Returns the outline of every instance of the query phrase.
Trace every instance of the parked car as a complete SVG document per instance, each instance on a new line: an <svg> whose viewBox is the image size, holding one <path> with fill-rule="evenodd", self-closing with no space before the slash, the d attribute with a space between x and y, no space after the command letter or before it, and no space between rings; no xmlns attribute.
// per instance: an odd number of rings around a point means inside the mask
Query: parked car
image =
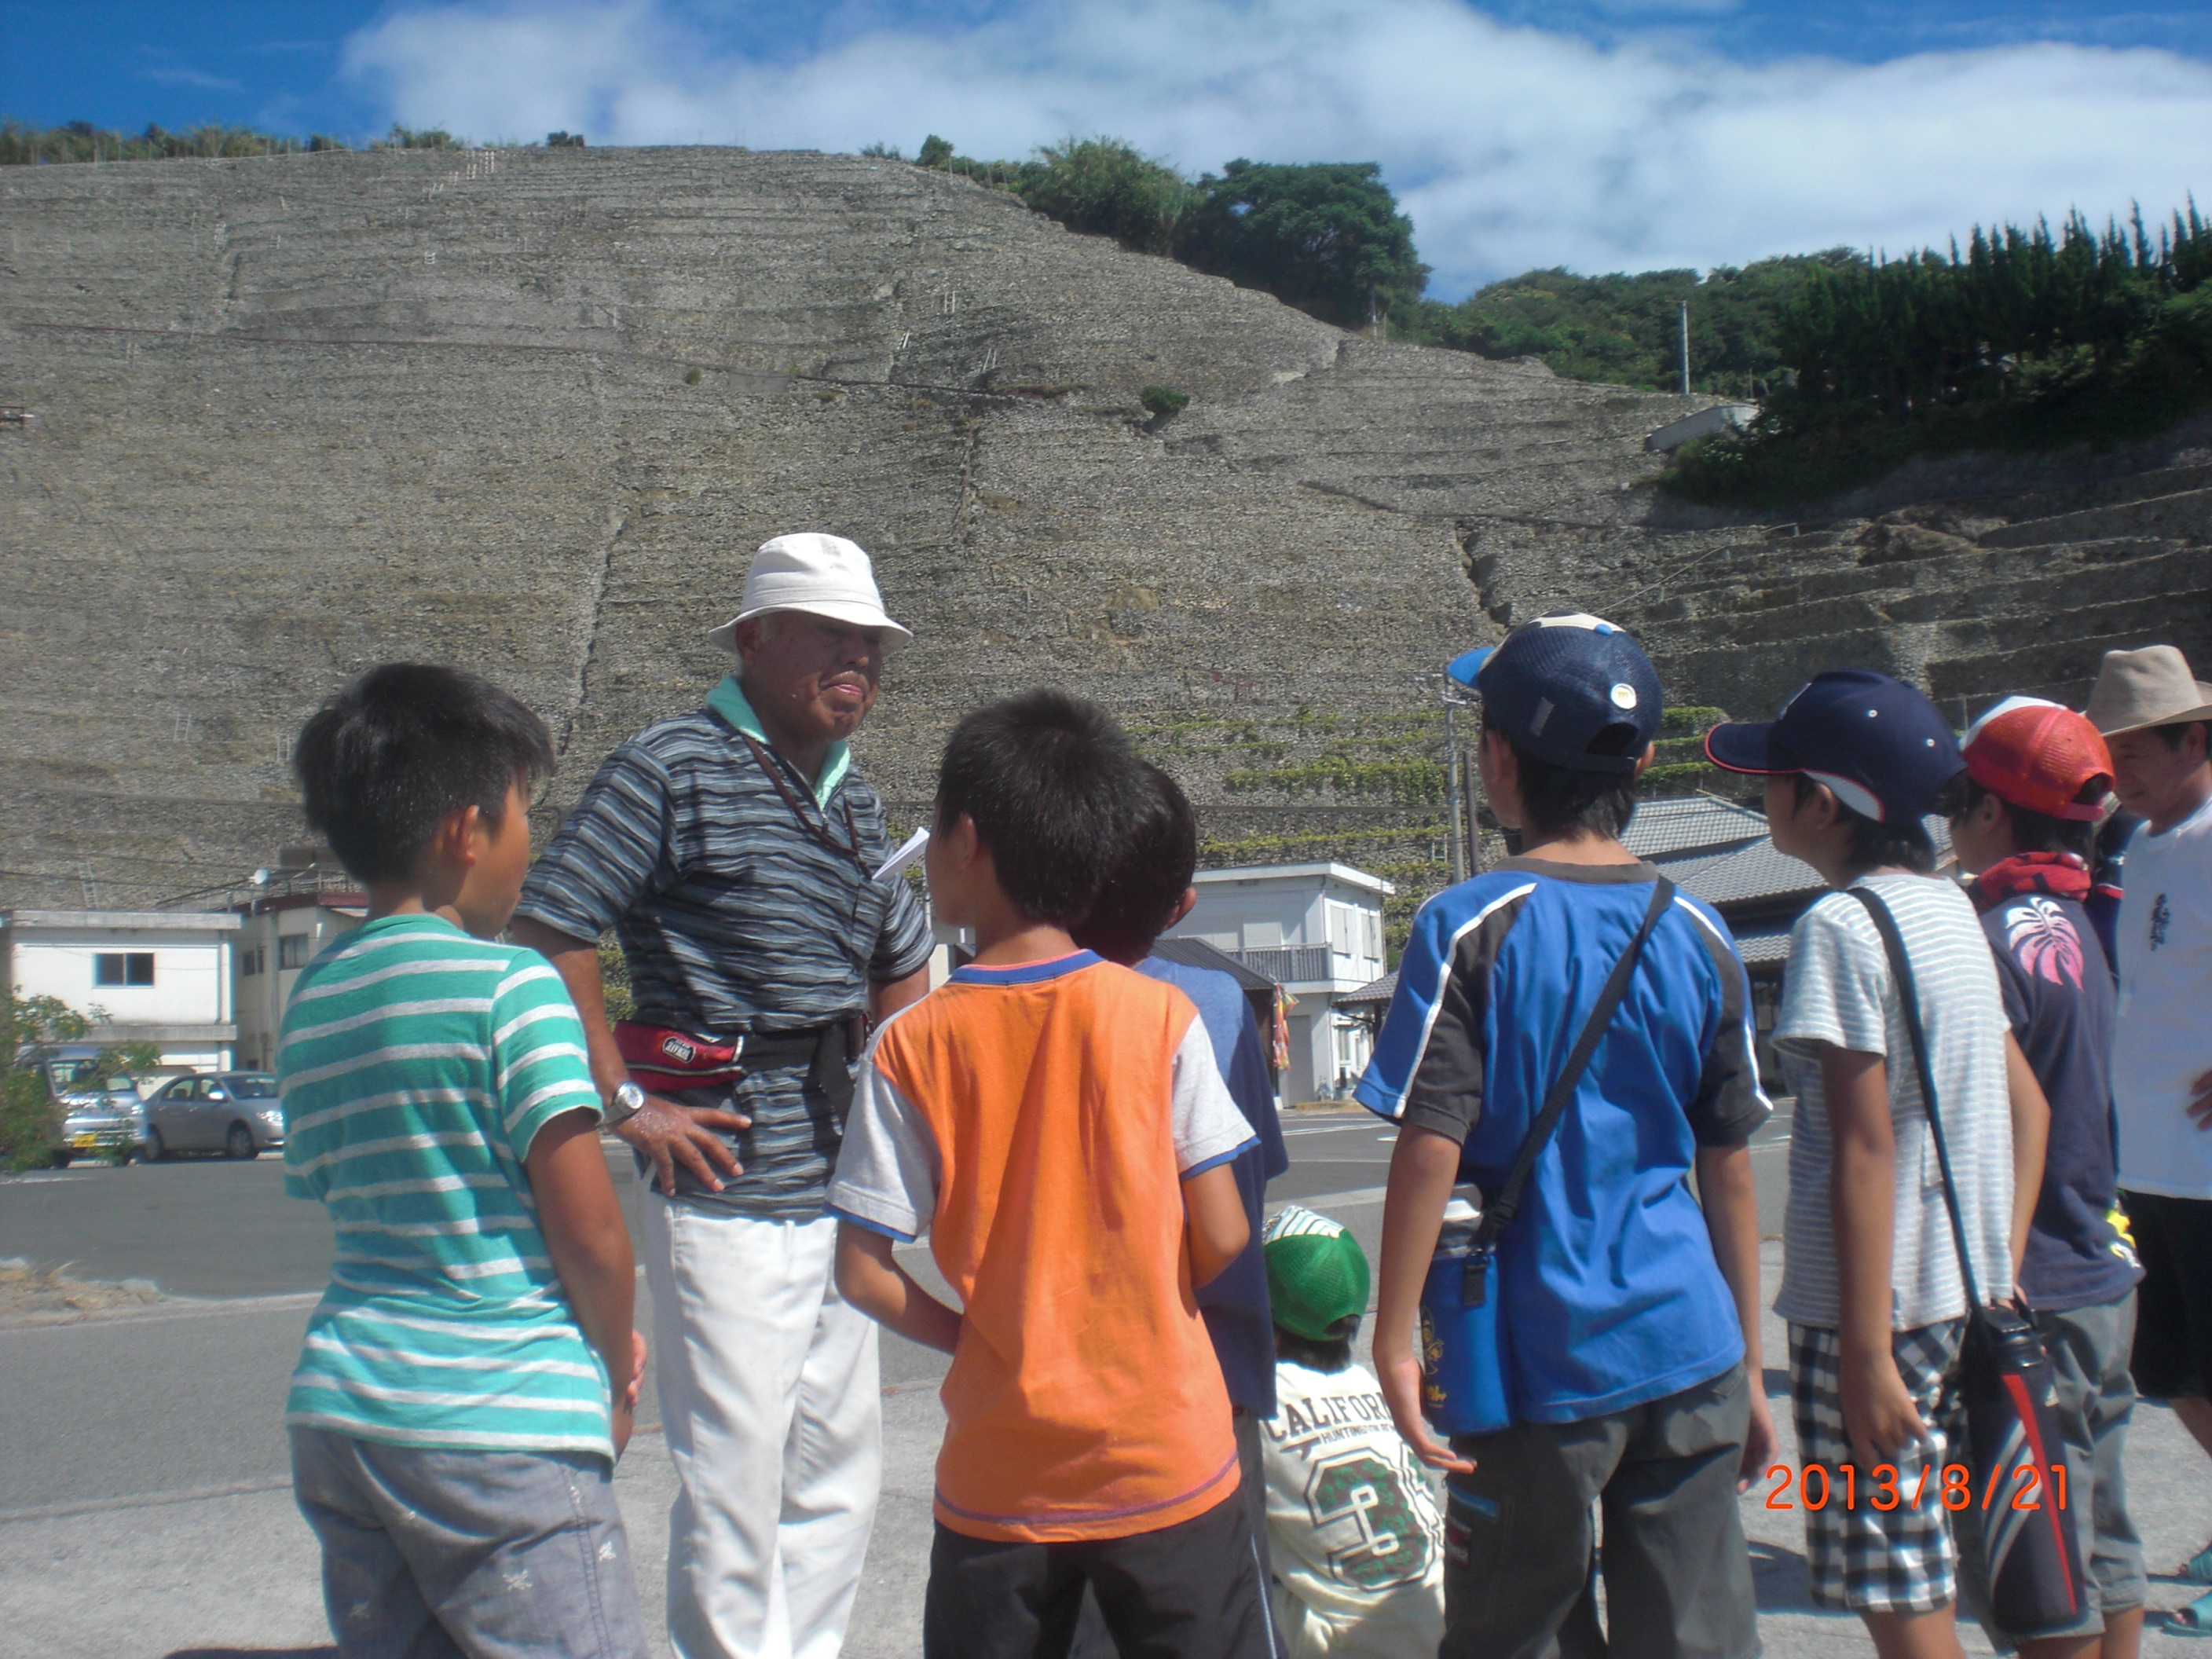
<svg viewBox="0 0 2212 1659"><path fill-rule="evenodd" d="M149 1161L158 1161L177 1153L219 1150L233 1158L250 1159L284 1144L283 1121L276 1083L273 1075L255 1071L197 1074L175 1079L146 1100L145 1155Z"/></svg>
<svg viewBox="0 0 2212 1659"><path fill-rule="evenodd" d="M133 1079L125 1074L112 1077L102 1087L89 1081L102 1049L94 1043L40 1044L35 1064L45 1073L51 1093L64 1110L64 1121L50 1160L56 1168L65 1168L76 1157L121 1152L126 1156L143 1142L144 1115Z"/></svg>

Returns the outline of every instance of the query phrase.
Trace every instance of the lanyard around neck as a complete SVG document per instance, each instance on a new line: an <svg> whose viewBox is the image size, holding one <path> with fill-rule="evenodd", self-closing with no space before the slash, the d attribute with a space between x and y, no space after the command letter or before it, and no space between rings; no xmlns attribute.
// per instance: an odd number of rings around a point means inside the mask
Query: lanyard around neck
<svg viewBox="0 0 2212 1659"><path fill-rule="evenodd" d="M850 844L840 844L828 830L826 806L819 821L807 813L785 779L777 760L758 739L739 729L736 733L744 740L761 769L771 783L802 831L823 848L854 864L865 878L871 875L859 845L859 833L848 796L839 792Z"/></svg>

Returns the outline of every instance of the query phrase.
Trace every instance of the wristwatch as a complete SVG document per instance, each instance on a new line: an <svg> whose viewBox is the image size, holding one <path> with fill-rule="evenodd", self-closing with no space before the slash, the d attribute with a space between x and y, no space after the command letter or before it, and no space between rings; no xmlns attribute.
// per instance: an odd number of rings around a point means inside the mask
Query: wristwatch
<svg viewBox="0 0 2212 1659"><path fill-rule="evenodd" d="M608 1109L602 1116L601 1127L608 1129L617 1128L631 1119L642 1109L647 1098L645 1091L635 1080L625 1080L613 1091L609 1101Z"/></svg>

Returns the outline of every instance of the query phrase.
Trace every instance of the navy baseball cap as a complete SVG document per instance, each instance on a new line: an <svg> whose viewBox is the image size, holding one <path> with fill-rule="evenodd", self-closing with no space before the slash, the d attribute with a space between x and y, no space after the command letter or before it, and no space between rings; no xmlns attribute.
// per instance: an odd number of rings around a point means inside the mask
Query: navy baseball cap
<svg viewBox="0 0 2212 1659"><path fill-rule="evenodd" d="M1480 693L1486 719L1521 749L1540 759L1568 770L1632 775L1660 727L1663 701L1656 672L1629 633L1612 623L1583 613L1545 616L1512 629L1498 647L1468 652L1448 665L1449 678ZM1597 753L1590 746L1608 732L1614 734Z"/></svg>
<svg viewBox="0 0 2212 1659"><path fill-rule="evenodd" d="M1793 696L1773 722L1722 724L1707 733L1705 746L1709 759L1727 770L1755 775L1802 774L1829 787L1845 807L1875 822L1911 824L1934 811L1943 789L1965 766L1956 739L1946 719L1923 693L1895 679L1872 671L1848 670L1821 672Z"/></svg>

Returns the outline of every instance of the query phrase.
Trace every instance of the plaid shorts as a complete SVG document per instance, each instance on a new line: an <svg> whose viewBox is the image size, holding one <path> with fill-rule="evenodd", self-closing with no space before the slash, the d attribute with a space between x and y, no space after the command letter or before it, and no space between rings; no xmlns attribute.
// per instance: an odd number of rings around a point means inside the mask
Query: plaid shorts
<svg viewBox="0 0 2212 1659"><path fill-rule="evenodd" d="M1945 1465L1969 1461L1959 1366L1966 1322L1960 1319L1892 1334L1896 1368L1931 1437L1890 1465L1843 1473L1856 1460L1844 1430L1839 1389L1840 1338L1835 1330L1791 1325L1789 1329L1791 1394L1801 1471L1818 1463L1830 1478L1817 1509L1804 1502L1811 1596L1821 1607L1865 1613L1923 1613L1950 1606L1956 1596L1958 1555L1942 1495ZM1801 1480L1798 1498L1810 1499Z"/></svg>

